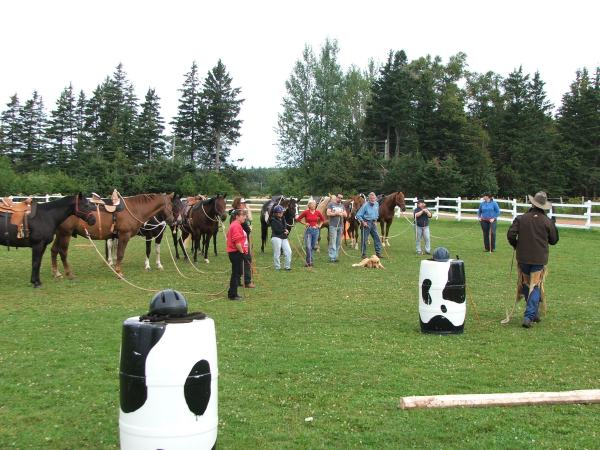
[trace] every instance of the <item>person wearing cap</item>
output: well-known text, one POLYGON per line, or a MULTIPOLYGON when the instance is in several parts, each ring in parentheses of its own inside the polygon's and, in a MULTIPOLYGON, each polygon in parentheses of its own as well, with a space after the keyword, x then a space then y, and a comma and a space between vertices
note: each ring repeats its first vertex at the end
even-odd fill
POLYGON ((298 221, 305 224, 306 228, 304 236, 304 239, 306 251, 306 262, 305 267, 313 267, 313 250, 318 241, 320 227, 324 223, 325 219, 320 211, 316 210, 316 200, 310 199, 307 205, 307 209, 302 212, 301 214, 296 217, 296 221, 298 221))
POLYGON ((344 218, 347 217, 347 213, 342 202, 343 198, 343 194, 339 193, 337 195, 332 197, 330 202, 327 207, 326 212, 329 222, 329 242, 328 251, 330 262, 337 262, 342 239, 342 233, 344 226, 344 218))
POLYGON ((500 214, 500 209, 497 202, 493 199, 491 194, 487 193, 483 195, 482 201, 479 206, 477 216, 481 226, 483 234, 484 248, 485 252, 495 251, 497 218, 500 214))
POLYGON ((235 209, 232 214, 233 219, 226 236, 226 249, 231 263, 232 269, 228 294, 229 300, 241 300, 242 298, 238 296, 238 287, 241 278, 244 273, 245 266, 244 262, 249 260, 249 254, 248 237, 242 226, 246 219, 247 212, 243 209, 235 209))
POLYGON ((422 199, 418 199, 416 208, 414 211, 415 228, 416 246, 416 251, 417 255, 422 255, 421 246, 421 240, 424 239, 425 243, 425 253, 429 255, 431 251, 429 220, 432 216, 432 214, 427 208, 425 201, 422 199))
POLYGON ((361 250, 363 259, 367 257, 366 252, 367 248, 367 240, 370 234, 372 236, 377 257, 381 258, 381 242, 377 230, 377 221, 379 217, 379 206, 375 192, 370 192, 367 200, 361 207, 356 214, 356 218, 361 226, 361 250))
POLYGON ((546 192, 538 192, 533 197, 529 195, 529 200, 532 206, 526 213, 515 218, 507 233, 507 238, 510 244, 516 251, 516 257, 519 267, 519 277, 521 288, 521 293, 525 299, 526 305, 522 327, 530 328, 532 323, 540 321, 538 312, 540 299, 543 291, 542 286, 549 255, 549 245, 555 245, 559 239, 558 229, 555 224, 555 220, 547 217, 546 212, 553 205, 548 201, 546 192))
POLYGON ((291 250, 288 238, 289 232, 286 226, 285 219, 283 218, 284 208, 277 204, 273 209, 273 215, 270 221, 272 236, 271 240, 273 252, 273 261, 275 270, 280 270, 281 266, 280 260, 282 249, 284 256, 284 268, 287 272, 291 270, 292 251, 291 250))
MULTIPOLYGON (((232 213, 236 210, 244 210, 246 213, 246 218, 242 225, 243 230, 246 232, 249 244, 251 241, 250 235, 252 230, 251 210, 248 208, 246 199, 242 197, 235 197, 232 203, 232 208, 230 211, 230 225, 233 221, 234 217, 232 213)), ((255 285, 252 280, 252 257, 251 246, 246 259, 244 259, 244 287, 249 288, 255 288, 255 285)), ((239 286, 241 286, 241 282, 240 280, 239 286)))

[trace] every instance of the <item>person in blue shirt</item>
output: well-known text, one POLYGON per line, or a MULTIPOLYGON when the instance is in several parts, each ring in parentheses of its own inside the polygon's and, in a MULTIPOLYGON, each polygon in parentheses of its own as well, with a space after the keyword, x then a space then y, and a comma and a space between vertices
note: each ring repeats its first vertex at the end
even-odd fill
POLYGON ((432 216, 432 214, 427 208, 425 201, 422 199, 418 199, 417 203, 417 207, 414 211, 415 226, 416 248, 417 255, 421 255, 421 240, 424 239, 425 243, 425 253, 429 255, 431 251, 431 247, 429 225, 429 220, 432 216))
POLYGON ((492 198, 491 194, 484 194, 483 199, 479 206, 477 215, 483 232, 484 250, 486 252, 495 251, 496 231, 497 219, 500 214, 500 209, 496 201, 492 198))
POLYGON ((381 259, 381 242, 377 230, 377 221, 379 217, 379 205, 377 201, 375 193, 371 192, 368 196, 368 199, 362 206, 356 214, 356 218, 359 222, 361 226, 361 245, 362 257, 363 259, 367 257, 366 251, 368 235, 373 237, 376 255, 381 259))

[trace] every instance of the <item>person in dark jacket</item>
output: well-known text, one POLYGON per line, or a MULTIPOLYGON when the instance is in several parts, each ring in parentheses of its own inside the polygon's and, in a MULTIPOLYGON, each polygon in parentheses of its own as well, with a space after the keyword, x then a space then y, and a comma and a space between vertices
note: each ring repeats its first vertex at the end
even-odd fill
POLYGON ((284 267, 286 271, 291 271, 291 265, 292 253, 288 238, 289 233, 286 226, 285 220, 283 216, 284 212, 284 208, 278 205, 273 208, 274 214, 270 220, 270 224, 272 232, 272 236, 271 240, 273 252, 273 261, 275 270, 280 270, 281 267, 280 260, 282 249, 285 258, 284 267))
POLYGON ((560 240, 554 218, 549 220, 545 212, 551 208, 551 204, 547 199, 546 192, 537 192, 534 197, 528 196, 532 207, 528 212, 515 218, 507 233, 508 242, 516 249, 516 257, 522 277, 522 294, 527 302, 523 323, 523 327, 527 328, 531 327, 532 323, 540 321, 538 311, 541 293, 541 285, 543 278, 545 266, 548 262, 549 250, 549 245, 554 245, 560 240))

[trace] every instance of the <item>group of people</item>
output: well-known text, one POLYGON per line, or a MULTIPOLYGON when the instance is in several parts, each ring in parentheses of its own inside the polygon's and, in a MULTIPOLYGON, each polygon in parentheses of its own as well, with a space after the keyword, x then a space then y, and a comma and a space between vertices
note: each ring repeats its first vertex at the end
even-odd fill
MULTIPOLYGON (((546 211, 552 207, 545 192, 539 192, 534 196, 529 196, 531 207, 528 212, 515 218, 507 233, 507 239, 515 251, 519 268, 520 292, 527 303, 522 326, 529 329, 533 323, 540 322, 539 307, 545 270, 548 261, 549 245, 555 245, 560 237, 554 219, 547 218, 546 211)), ((232 300, 240 300, 237 289, 243 282, 245 287, 253 288, 251 262, 248 242, 251 229, 247 214, 248 210, 244 199, 232 210, 231 225, 227 234, 227 250, 232 266, 228 297, 232 300)), ((289 230, 284 218, 284 207, 275 205, 270 220, 272 236, 273 264, 276 271, 281 270, 281 256, 284 256, 283 270, 291 271, 292 252, 289 241, 289 230)), ((379 216, 379 206, 375 192, 370 192, 366 201, 355 214, 361 230, 361 251, 363 259, 367 257, 367 239, 372 236, 376 256, 381 258, 382 244, 376 227, 379 216)), ((337 263, 344 230, 344 220, 348 215, 343 203, 343 194, 339 193, 331 198, 326 210, 329 233, 328 258, 330 262, 337 263)), ((312 199, 307 203, 307 209, 297 216, 296 220, 305 225, 304 242, 306 254, 305 267, 314 267, 313 255, 318 242, 320 229, 327 219, 318 211, 316 201, 312 199)), ((479 206, 477 214, 483 234, 484 252, 494 252, 496 248, 496 230, 500 209, 497 203, 490 194, 485 194, 479 206)), ((424 241, 424 254, 431 254, 431 243, 429 223, 432 214, 423 199, 419 199, 413 213, 417 255, 423 255, 421 241, 424 241)))

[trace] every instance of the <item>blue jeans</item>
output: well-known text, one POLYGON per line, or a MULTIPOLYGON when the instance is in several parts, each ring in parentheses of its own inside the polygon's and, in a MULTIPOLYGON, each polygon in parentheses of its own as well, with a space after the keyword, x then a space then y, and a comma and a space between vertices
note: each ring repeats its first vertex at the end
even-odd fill
POLYGON ((341 225, 337 227, 333 226, 329 226, 329 242, 328 253, 330 260, 337 260, 338 258, 340 248, 342 240, 342 236, 343 226, 341 225))
POLYGON ((367 251, 367 240, 370 235, 373 238, 376 256, 381 256, 381 242, 377 230, 377 221, 367 221, 367 227, 362 227, 361 223, 361 248, 362 256, 365 257, 367 256, 366 249, 367 251))
POLYGON ((425 243, 425 252, 429 254, 431 252, 430 237, 430 232, 429 227, 422 227, 416 226, 416 252, 421 254, 421 239, 424 239, 425 243))
POLYGON ((319 233, 319 228, 307 227, 305 231, 304 237, 304 241, 306 250, 306 264, 313 264, 313 250, 316 246, 318 241, 319 233))
POLYGON ((483 233, 484 246, 486 251, 490 251, 490 227, 491 229, 491 236, 492 240, 491 245, 491 250, 495 252, 496 235, 496 231, 497 221, 491 222, 486 221, 485 219, 480 222, 483 233))
MULTIPOLYGON (((526 303, 526 307, 524 317, 532 321, 538 315, 538 311, 541 293, 540 292, 540 287, 536 286, 529 296, 529 285, 523 284, 522 290, 526 303)), ((540 265, 529 264, 519 263, 520 270, 524 274, 529 275, 534 272, 538 272, 542 270, 544 266, 540 265)))

